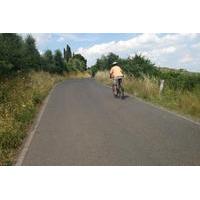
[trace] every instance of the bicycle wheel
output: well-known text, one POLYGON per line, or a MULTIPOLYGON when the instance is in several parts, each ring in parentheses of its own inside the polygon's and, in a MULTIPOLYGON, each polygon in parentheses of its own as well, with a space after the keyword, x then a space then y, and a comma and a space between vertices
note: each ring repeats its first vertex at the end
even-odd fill
POLYGON ((117 84, 115 85, 113 85, 112 88, 113 97, 117 97, 118 93, 117 92, 117 84))
POLYGON ((124 89, 121 85, 121 97, 123 100, 124 96, 124 89))
POLYGON ((119 85, 119 96, 120 98, 124 98, 124 89, 122 85, 122 79, 119 79, 118 83, 119 85))

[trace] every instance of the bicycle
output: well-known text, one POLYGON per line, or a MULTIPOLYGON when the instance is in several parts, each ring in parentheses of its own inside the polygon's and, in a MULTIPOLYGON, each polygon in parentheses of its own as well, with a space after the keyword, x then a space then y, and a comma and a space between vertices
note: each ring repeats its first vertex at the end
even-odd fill
POLYGON ((124 98, 124 89, 122 85, 122 78, 117 78, 116 81, 115 85, 114 83, 114 88, 113 93, 114 97, 118 97, 122 99, 124 98))

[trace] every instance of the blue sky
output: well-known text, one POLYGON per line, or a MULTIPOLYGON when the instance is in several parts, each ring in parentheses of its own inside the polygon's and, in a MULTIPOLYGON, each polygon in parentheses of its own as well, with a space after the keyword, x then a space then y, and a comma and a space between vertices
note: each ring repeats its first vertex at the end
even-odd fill
POLYGON ((95 63, 96 59, 102 55, 111 52, 115 53, 122 57, 134 56, 135 53, 140 53, 145 56, 149 58, 157 65, 164 67, 178 68, 182 68, 186 69, 190 71, 196 71, 200 72, 200 34, 182 34, 167 34, 143 33, 139 34, 131 33, 67 33, 33 33, 32 35, 36 40, 38 48, 42 54, 47 49, 55 50, 56 49, 64 50, 63 49, 68 43, 74 53, 80 53, 87 58, 89 67, 90 66, 95 63))
POLYGON ((115 40, 116 41, 129 39, 133 37, 138 34, 124 33, 119 33, 115 34, 109 33, 82 33, 51 33, 53 34, 45 33, 34 33, 36 34, 31 34, 36 38, 38 45, 38 46, 41 51, 45 51, 47 49, 55 50, 56 49, 63 49, 66 44, 69 44, 73 51, 75 51, 79 48, 81 47, 85 48, 90 47, 93 45, 108 42, 115 40))

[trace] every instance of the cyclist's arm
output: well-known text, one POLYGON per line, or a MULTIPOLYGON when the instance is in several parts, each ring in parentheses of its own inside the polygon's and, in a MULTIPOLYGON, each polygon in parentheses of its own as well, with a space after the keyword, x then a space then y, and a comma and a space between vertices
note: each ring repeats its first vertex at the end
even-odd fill
POLYGON ((124 78, 124 74, 122 69, 121 68, 121 72, 124 78))

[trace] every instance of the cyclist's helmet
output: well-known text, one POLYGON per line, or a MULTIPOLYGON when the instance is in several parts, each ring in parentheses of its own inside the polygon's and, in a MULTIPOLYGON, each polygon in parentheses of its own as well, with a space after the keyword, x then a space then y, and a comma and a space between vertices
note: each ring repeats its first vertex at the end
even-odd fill
POLYGON ((113 62, 112 64, 113 66, 118 64, 118 62, 113 62))

